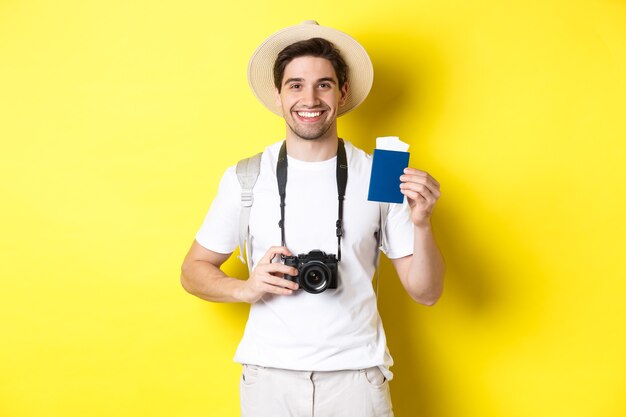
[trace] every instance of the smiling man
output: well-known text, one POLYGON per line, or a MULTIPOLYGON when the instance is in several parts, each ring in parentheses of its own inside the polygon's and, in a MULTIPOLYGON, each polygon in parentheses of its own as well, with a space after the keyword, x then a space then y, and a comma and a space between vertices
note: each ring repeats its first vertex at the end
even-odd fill
POLYGON ((428 173, 407 166, 402 176, 400 190, 406 196, 404 204, 383 205, 366 200, 372 157, 338 136, 337 118, 361 104, 371 89, 373 77, 372 63, 363 47, 350 36, 312 21, 276 32, 259 47, 250 61, 248 75, 253 92, 267 108, 285 119, 286 139, 268 146, 261 156, 258 177, 254 186, 247 235, 250 274, 246 280, 229 277, 220 268, 238 245, 241 230, 242 192, 235 166, 228 169, 223 177, 217 195, 183 263, 181 281, 187 291, 207 301, 251 303, 250 314, 235 360, 243 365, 240 387, 242 416, 393 416, 389 388, 391 362, 372 284, 381 243, 386 256, 390 258, 407 293, 417 302, 432 306, 442 294, 444 265, 432 234, 430 221, 434 206, 440 196, 439 185, 428 173))
MULTIPOLYGON (((277 104, 282 110, 285 121, 291 133, 297 138, 313 140, 324 139, 336 142, 336 121, 338 109, 345 103, 348 87, 345 78, 340 82, 330 61, 324 58, 311 56, 303 56, 292 59, 284 68, 282 79, 276 81, 276 94, 277 104)), ((318 44, 321 49, 325 46, 321 39, 316 39, 310 42, 318 44)), ((280 63, 290 56, 282 53, 280 63)))

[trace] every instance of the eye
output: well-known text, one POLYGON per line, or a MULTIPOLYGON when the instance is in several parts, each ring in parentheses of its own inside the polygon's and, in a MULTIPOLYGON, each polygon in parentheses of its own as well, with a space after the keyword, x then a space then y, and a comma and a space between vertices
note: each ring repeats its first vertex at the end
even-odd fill
POLYGON ((291 89, 299 89, 301 88, 301 84, 295 83, 294 84, 290 84, 289 87, 291 89))
POLYGON ((324 82, 319 84, 320 88, 325 88, 323 89, 330 88, 331 88, 331 84, 329 83, 324 82))

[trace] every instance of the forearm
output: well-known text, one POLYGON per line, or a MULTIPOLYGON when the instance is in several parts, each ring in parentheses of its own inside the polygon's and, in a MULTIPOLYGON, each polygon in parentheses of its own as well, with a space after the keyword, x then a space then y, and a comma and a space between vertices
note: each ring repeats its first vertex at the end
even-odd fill
POLYGON ((227 276, 221 269, 207 261, 197 260, 185 261, 181 269, 181 283, 185 290, 194 295, 205 300, 215 302, 242 302, 240 294, 245 281, 235 278, 227 276))
POLYGON ((443 290, 443 280, 445 271, 445 267, 442 256, 435 241, 430 222, 429 221, 426 225, 414 226, 414 252, 407 267, 405 267, 404 273, 401 279, 409 295, 416 301, 422 304, 429 305, 434 305, 441 295, 443 290))

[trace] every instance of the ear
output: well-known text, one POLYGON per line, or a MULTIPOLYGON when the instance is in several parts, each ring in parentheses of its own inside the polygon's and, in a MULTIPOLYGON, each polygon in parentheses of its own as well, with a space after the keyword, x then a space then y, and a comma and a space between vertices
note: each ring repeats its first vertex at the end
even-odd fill
POLYGON ((274 91, 275 103, 276 109, 278 109, 282 116, 282 101, 278 90, 275 86, 274 91))
POLYGON ((345 103, 346 102, 349 89, 349 83, 350 82, 346 81, 340 90, 340 93, 339 106, 343 106, 345 103))
POLYGON ((281 101, 280 94, 277 88, 275 86, 274 91, 275 102, 276 106, 281 107, 282 103, 281 101))

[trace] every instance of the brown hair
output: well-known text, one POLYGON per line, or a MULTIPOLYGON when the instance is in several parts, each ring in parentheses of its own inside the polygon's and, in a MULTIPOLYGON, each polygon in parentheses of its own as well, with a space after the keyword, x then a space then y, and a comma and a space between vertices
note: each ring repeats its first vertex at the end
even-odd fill
POLYGON ((348 66, 335 46, 328 40, 321 38, 311 38, 311 39, 300 41, 292 44, 284 48, 278 55, 274 64, 273 72, 274 78, 274 83, 279 92, 281 91, 281 84, 285 68, 293 59, 304 56, 310 56, 323 58, 329 60, 335 71, 338 80, 339 88, 342 88, 347 80, 348 66))

